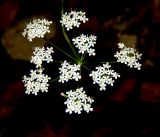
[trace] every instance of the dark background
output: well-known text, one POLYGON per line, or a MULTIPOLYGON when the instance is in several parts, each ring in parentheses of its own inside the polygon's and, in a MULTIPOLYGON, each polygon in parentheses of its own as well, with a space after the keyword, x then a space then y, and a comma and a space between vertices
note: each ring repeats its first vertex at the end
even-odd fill
MULTIPOLYGON (((14 59, 7 51, 6 47, 1 43, 0 48, 0 130, 0 137, 101 137, 124 136, 132 137, 133 136, 143 136, 160 137, 160 77, 160 43, 159 39, 160 33, 160 0, 73 0, 69 0, 64 2, 65 11, 69 11, 73 9, 79 10, 83 9, 87 14, 90 20, 86 23, 81 25, 78 29, 68 33, 72 36, 80 32, 93 33, 97 36, 96 53, 96 57, 87 58, 90 60, 88 61, 99 60, 105 61, 107 59, 111 60, 114 53, 117 49, 116 45, 119 41, 118 34, 134 35, 137 39, 136 43, 136 47, 143 55, 141 62, 143 68, 139 71, 120 64, 113 66, 121 75, 120 79, 116 81, 114 87, 108 87, 106 92, 100 92, 97 85, 93 85, 88 78, 84 78, 80 84, 84 86, 88 95, 94 96, 95 102, 93 105, 94 111, 88 114, 84 112, 80 115, 75 114, 71 115, 65 113, 64 98, 60 96, 62 90, 68 90, 79 84, 71 83, 62 85, 58 83, 52 84, 48 93, 41 93, 36 96, 25 94, 25 89, 21 80, 23 75, 26 75, 33 66, 28 61, 21 59, 14 59), (120 27, 115 27, 119 25, 120 27)), ((67 44, 62 36, 59 22, 60 18, 61 4, 61 0, 0 0, 0 34, 1 38, 8 29, 13 28, 21 20, 37 15, 45 14, 55 22, 57 31, 55 37, 51 40, 56 42, 62 47, 67 44)), ((47 73, 51 75, 57 75, 57 64, 48 65, 47 73)), ((54 58, 60 59, 65 58, 58 53, 55 53, 54 58)))

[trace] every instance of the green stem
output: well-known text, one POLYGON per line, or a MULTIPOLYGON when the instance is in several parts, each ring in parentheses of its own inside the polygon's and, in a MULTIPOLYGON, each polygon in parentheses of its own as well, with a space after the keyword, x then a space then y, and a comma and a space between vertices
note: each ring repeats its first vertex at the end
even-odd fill
POLYGON ((62 62, 63 61, 58 61, 54 60, 54 63, 61 64, 62 62))
MULTIPOLYGON (((115 63, 119 63, 116 61, 107 61, 103 63, 110 63, 108 64, 115 63)), ((100 63, 101 63, 101 62, 100 61, 100 63)))
POLYGON ((56 78, 50 81, 51 82, 53 82, 59 79, 59 77, 56 78))
MULTIPOLYGON (((78 54, 77 53, 70 41, 70 40, 65 30, 64 26, 62 26, 62 32, 64 36, 64 37, 69 45, 73 53, 77 60, 78 59, 79 60, 78 54)), ((64 12, 64 0, 62 0, 62 6, 61 13, 63 16, 64 12)))
POLYGON ((107 63, 111 64, 112 63, 119 63, 116 61, 106 61, 102 62, 92 62, 95 63, 101 63, 102 64, 107 63))
POLYGON ((91 70, 83 64, 82 63, 82 67, 83 67, 87 70, 91 72, 91 70))
POLYGON ((64 0, 62 0, 62 5, 61 14, 64 14, 64 0))
POLYGON ((82 54, 81 59, 81 61, 82 63, 87 53, 85 51, 85 54, 82 54))
POLYGON ((47 42, 48 43, 54 47, 58 50, 65 54, 65 55, 69 57, 75 61, 78 62, 76 59, 66 52, 52 43, 51 42, 46 40, 47 42))
MULTIPOLYGON (((91 72, 91 71, 87 66, 83 65, 88 63, 87 62, 83 62, 82 65, 84 68, 91 72)), ((117 61, 113 61, 111 62, 93 62, 96 63, 119 63, 117 61)))
POLYGON ((63 25, 62 28, 62 32, 65 38, 71 49, 74 55, 78 60, 79 58, 76 51, 70 41, 70 39, 69 39, 64 27, 63 25))

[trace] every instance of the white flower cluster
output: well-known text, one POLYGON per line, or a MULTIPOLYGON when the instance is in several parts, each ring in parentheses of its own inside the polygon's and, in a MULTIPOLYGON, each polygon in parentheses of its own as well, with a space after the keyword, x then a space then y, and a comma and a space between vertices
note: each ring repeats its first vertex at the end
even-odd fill
POLYGON ((86 53, 85 52, 89 53, 89 56, 95 56, 95 49, 91 48, 96 44, 96 41, 97 37, 93 35, 88 36, 83 34, 81 34, 81 35, 77 37, 72 39, 73 43, 79 50, 78 52, 82 54, 86 53))
POLYGON ((24 85, 26 88, 26 89, 25 93, 28 94, 32 93, 33 94, 38 95, 36 94, 40 91, 44 92, 48 92, 48 86, 49 86, 48 82, 50 79, 50 77, 47 77, 49 76, 42 73, 43 72, 42 69, 38 69, 36 70, 31 70, 30 73, 30 77, 28 77, 24 76, 23 79, 24 85))
POLYGON ((48 46, 46 50, 44 47, 40 48, 41 47, 36 47, 33 53, 33 57, 32 55, 31 60, 30 62, 35 64, 37 68, 42 66, 42 62, 45 61, 48 63, 53 61, 51 54, 54 52, 53 49, 53 47, 48 48, 48 46))
POLYGON ((25 93, 28 94, 32 93, 33 94, 37 95, 37 94, 39 91, 46 92, 48 91, 48 85, 49 87, 48 81, 50 80, 50 76, 49 78, 48 75, 43 74, 42 62, 44 61, 48 61, 46 62, 48 63, 53 61, 51 54, 52 52, 53 54, 53 49, 52 47, 50 48, 47 47, 46 51, 44 47, 41 48, 37 47, 36 47, 33 53, 33 55, 31 59, 31 62, 35 64, 37 69, 35 70, 31 70, 30 73, 30 77, 24 76, 23 79, 24 85, 26 88, 26 89, 25 93))
POLYGON ((136 51, 134 48, 126 47, 125 46, 123 43, 118 43, 118 44, 120 51, 115 54, 114 57, 116 57, 118 62, 124 63, 125 64, 132 68, 133 68, 133 67, 138 69, 139 70, 141 69, 141 65, 138 61, 140 60, 138 59, 141 59, 142 54, 140 54, 137 52, 136 51))
POLYGON ((26 36, 29 41, 33 41, 31 40, 36 37, 41 38, 43 38, 45 34, 50 32, 49 27, 50 24, 52 24, 52 21, 49 21, 45 19, 34 19, 33 21, 27 24, 26 28, 25 28, 23 33, 21 34, 25 37, 26 36))
POLYGON ((67 100, 63 103, 67 105, 67 107, 66 112, 70 114, 72 114, 72 112, 76 113, 81 114, 82 109, 83 110, 87 112, 88 113, 89 111, 93 111, 93 107, 92 109, 91 104, 92 103, 95 101, 90 97, 88 97, 83 89, 83 87, 79 88, 78 88, 74 91, 71 90, 66 92, 66 94, 67 100))
POLYGON ((68 13, 66 12, 63 14, 62 15, 60 22, 62 25, 63 26, 65 26, 67 30, 73 29, 73 27, 79 27, 82 21, 84 24, 87 20, 88 22, 88 19, 85 14, 85 12, 79 11, 72 11, 68 13))
POLYGON ((59 68, 60 72, 59 71, 60 75, 59 82, 63 83, 68 81, 69 80, 73 80, 73 79, 77 81, 82 78, 81 77, 81 76, 79 72, 80 70, 80 65, 78 64, 77 66, 76 64, 72 65, 66 61, 65 61, 61 64, 61 68, 59 68))
MULTIPOLYGON (((63 27, 62 30, 64 36, 71 48, 76 58, 76 59, 72 58, 68 53, 62 50, 50 42, 49 43, 59 50, 78 62, 80 63, 75 64, 71 64, 65 60, 61 63, 61 67, 59 69, 59 74, 60 74, 58 82, 64 83, 70 81, 68 80, 73 80, 77 81, 82 78, 80 72, 81 68, 81 64, 85 68, 89 70, 84 64, 83 59, 84 61, 84 54, 89 54, 89 56, 94 56, 96 55, 94 47, 98 38, 94 35, 90 35, 80 34, 79 36, 72 39, 73 44, 78 50, 77 54, 72 45, 68 39, 67 33, 65 33, 64 26, 68 30, 73 29, 73 27, 79 27, 82 22, 85 23, 88 19, 85 14, 85 12, 79 11, 72 11, 69 13, 65 12, 62 16, 60 22, 63 27), (80 59, 78 53, 83 54, 80 59)), ((35 64, 37 70, 31 70, 29 76, 23 76, 23 81, 26 88, 25 94, 32 94, 37 95, 38 92, 48 92, 49 85, 48 83, 51 78, 47 75, 43 73, 44 69, 43 70, 42 64, 44 61, 48 63, 52 62, 53 60, 52 58, 53 48, 36 47, 31 58, 31 63, 35 64)), ((68 99, 64 103, 67 107, 66 112, 70 114, 75 113, 81 114, 82 111, 86 111, 88 113, 94 109, 90 106, 94 101, 92 98, 87 96, 85 90, 81 87, 74 90, 67 91, 64 95, 64 93, 60 94, 68 99)), ((98 84, 101 91, 106 90, 106 86, 109 85, 113 86, 114 82, 120 75, 112 69, 108 62, 101 65, 103 66, 96 66, 95 71, 91 71, 89 75, 93 80, 93 84, 98 84)), ((138 62, 141 58, 142 54, 138 54, 134 48, 127 47, 122 43, 118 43, 120 51, 115 53, 114 57, 116 57, 118 61, 127 65, 132 68, 133 67, 139 70, 141 69, 141 64, 138 62)), ((24 30, 23 35, 25 37, 31 42, 34 37, 43 38, 45 34, 50 32, 49 26, 52 22, 45 19, 35 19, 28 24, 24 30)))
POLYGON ((113 70, 112 70, 110 65, 107 63, 105 64, 102 65, 104 66, 100 66, 96 67, 96 71, 92 71, 89 76, 92 77, 93 81, 93 84, 97 83, 98 84, 99 84, 101 92, 103 90, 106 90, 106 85, 108 84, 112 86, 114 85, 112 84, 116 81, 113 79, 117 79, 117 78, 121 76, 113 70))

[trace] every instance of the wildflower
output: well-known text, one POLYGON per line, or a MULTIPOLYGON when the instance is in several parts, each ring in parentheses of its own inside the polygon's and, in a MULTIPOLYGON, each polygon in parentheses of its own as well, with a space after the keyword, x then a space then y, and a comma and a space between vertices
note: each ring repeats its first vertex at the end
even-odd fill
POLYGON ((35 70, 31 70, 30 73, 30 77, 27 77, 26 74, 23 78, 24 85, 26 88, 26 89, 25 93, 28 94, 32 93, 33 94, 38 95, 36 94, 40 91, 44 92, 48 92, 48 88, 49 86, 48 82, 50 79, 50 77, 47 77, 49 76, 42 73, 44 71, 41 69, 37 69, 35 70))
POLYGON ((66 12, 63 14, 62 15, 60 22, 62 25, 63 26, 65 26, 67 30, 73 29, 73 27, 79 27, 82 21, 84 24, 87 20, 88 22, 88 19, 85 14, 85 12, 79 11, 72 11, 68 13, 66 12))
POLYGON ((82 109, 83 110, 87 112, 88 113, 90 112, 88 111, 93 111, 93 107, 92 109, 91 104, 95 101, 90 97, 88 97, 83 89, 83 87, 79 88, 77 88, 77 89, 73 91, 74 90, 67 91, 66 94, 62 94, 66 97, 67 97, 67 100, 63 103, 66 105, 67 105, 66 113, 72 114, 73 112, 76 113, 81 114, 82 109))
POLYGON ((138 69, 139 71, 141 68, 141 64, 138 62, 141 58, 142 54, 140 54, 137 52, 136 51, 134 48, 126 47, 125 46, 123 43, 118 43, 118 44, 120 51, 115 54, 114 57, 116 57, 118 62, 119 62, 123 63, 127 65, 131 68, 133 68, 133 67, 138 69))
POLYGON ((41 67, 43 61, 46 61, 48 63, 53 61, 51 54, 51 53, 55 52, 53 51, 53 47, 48 48, 47 46, 46 50, 44 47, 40 48, 41 47, 35 47, 35 49, 33 53, 33 57, 32 55, 31 60, 30 62, 35 64, 37 68, 40 67, 41 67))
POLYGON ((93 35, 87 36, 88 35, 81 34, 81 35, 77 37, 72 39, 73 43, 79 50, 78 52, 82 54, 87 53, 85 52, 89 53, 89 56, 95 56, 95 49, 93 49, 93 48, 96 43, 96 41, 97 37, 93 35))
POLYGON ((95 83, 99 84, 101 92, 103 90, 106 90, 107 83, 108 84, 112 86, 114 85, 112 84, 116 81, 113 79, 117 79, 117 78, 121 76, 113 70, 112 70, 110 65, 107 63, 105 64, 102 65, 104 66, 100 66, 96 67, 96 71, 92 71, 89 75, 91 78, 92 76, 93 82, 94 85, 95 83))
POLYGON ((63 82, 62 83, 69 81, 67 80, 73 80, 73 79, 77 81, 80 79, 81 79, 80 72, 79 74, 80 69, 80 65, 78 64, 77 66, 76 64, 72 65, 70 64, 66 61, 65 61, 61 64, 61 68, 59 68, 60 72, 59 71, 60 75, 59 82, 63 82))
POLYGON ((45 34, 50 32, 49 27, 50 24, 52 24, 52 21, 49 21, 45 19, 34 19, 33 21, 27 24, 26 28, 25 28, 23 33, 22 34, 25 38, 26 36, 28 40, 31 41, 32 41, 32 39, 36 37, 41 38, 43 38, 45 34))

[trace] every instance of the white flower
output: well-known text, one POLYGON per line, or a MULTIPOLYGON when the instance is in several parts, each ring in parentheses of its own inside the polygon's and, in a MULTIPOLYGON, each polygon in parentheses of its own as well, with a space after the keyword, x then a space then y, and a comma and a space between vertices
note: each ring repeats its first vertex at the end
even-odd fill
POLYGON ((82 21, 84 24, 87 20, 88 22, 88 19, 85 14, 85 12, 79 11, 72 11, 68 13, 66 12, 63 14, 62 15, 60 22, 62 25, 63 26, 65 26, 67 30, 73 29, 73 27, 79 27, 82 21))
POLYGON ((30 77, 27 77, 26 74, 23 78, 24 85, 26 88, 26 89, 25 93, 28 94, 32 93, 33 94, 38 95, 36 94, 40 91, 44 92, 48 92, 48 86, 49 86, 48 82, 50 79, 50 77, 47 77, 49 76, 42 73, 43 71, 42 69, 38 69, 36 70, 31 70, 30 73, 30 77))
POLYGON ((96 67, 96 71, 92 71, 89 76, 92 77, 93 81, 93 84, 97 83, 98 85, 99 83, 100 89, 101 90, 106 90, 107 83, 108 84, 112 86, 114 85, 112 84, 116 81, 113 79, 117 79, 117 78, 121 76, 113 70, 112 70, 110 65, 107 63, 105 64, 103 64, 103 66, 96 67))
POLYGON ((23 33, 21 34, 25 37, 26 36, 29 41, 33 41, 31 40, 36 37, 41 38, 43 38, 45 34, 50 32, 49 27, 50 24, 52 24, 52 21, 49 21, 45 19, 34 19, 33 21, 27 24, 26 28, 25 28, 23 33))
POLYGON ((138 62, 141 58, 142 54, 140 54, 137 52, 136 51, 134 48, 126 47, 125 46, 123 43, 118 43, 118 44, 120 51, 115 54, 114 57, 116 57, 118 62, 124 63, 125 64, 132 68, 133 68, 133 67, 138 69, 139 71, 141 68, 141 64, 138 62))
POLYGON ((51 53, 55 52, 53 51, 53 47, 48 48, 48 46, 46 50, 44 47, 40 48, 41 47, 35 47, 35 49, 33 53, 33 57, 32 55, 31 60, 30 62, 35 64, 37 68, 40 67, 41 67, 43 61, 46 61, 48 63, 53 61, 51 54, 51 53))
POLYGON ((81 77, 79 70, 80 72, 80 65, 78 64, 77 66, 76 64, 72 65, 70 64, 66 61, 65 61, 61 64, 61 68, 59 68, 60 72, 58 73, 60 73, 59 82, 63 83, 68 81, 69 80, 73 80, 77 81, 82 78, 81 77))
POLYGON ((82 54, 87 53, 85 52, 89 53, 89 56, 95 56, 95 49, 93 49, 93 48, 96 43, 96 41, 97 37, 93 35, 87 36, 88 35, 81 34, 81 35, 77 37, 72 39, 73 43, 79 50, 78 52, 82 54))
POLYGON ((65 97, 67 97, 67 99, 64 103, 66 106, 67 104, 67 107, 66 112, 70 114, 74 113, 72 112, 76 113, 81 114, 82 109, 83 110, 87 112, 88 113, 90 112, 88 111, 93 111, 93 107, 92 109, 91 104, 95 101, 90 97, 88 97, 83 89, 83 87, 79 88, 78 88, 75 90, 74 91, 72 90, 66 92, 65 97))

